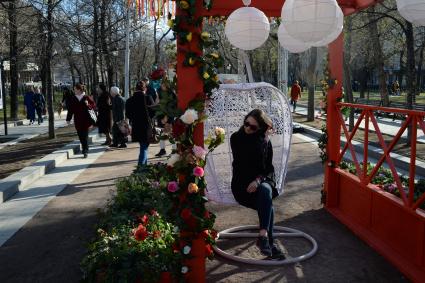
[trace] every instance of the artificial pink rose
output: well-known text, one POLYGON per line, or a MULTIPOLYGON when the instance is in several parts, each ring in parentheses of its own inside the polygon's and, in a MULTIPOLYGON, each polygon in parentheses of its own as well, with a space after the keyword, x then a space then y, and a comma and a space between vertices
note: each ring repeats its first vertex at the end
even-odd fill
POLYGON ((205 159, 207 152, 203 147, 197 146, 195 145, 193 148, 193 152, 196 157, 200 159, 205 160, 205 159))
POLYGON ((204 169, 201 167, 198 166, 194 168, 193 171, 193 175, 197 177, 203 177, 204 175, 204 169))
POLYGON ((172 182, 169 182, 167 188, 169 192, 175 192, 179 189, 178 184, 178 183, 174 181, 170 181, 172 182))

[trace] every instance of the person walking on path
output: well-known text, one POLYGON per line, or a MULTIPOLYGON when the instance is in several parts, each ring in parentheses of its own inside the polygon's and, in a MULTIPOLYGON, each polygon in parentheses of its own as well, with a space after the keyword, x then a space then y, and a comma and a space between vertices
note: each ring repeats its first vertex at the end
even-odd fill
POLYGON ((293 112, 295 112, 297 100, 298 101, 300 97, 301 99, 301 88, 298 81, 296 80, 293 85, 292 85, 290 94, 291 96, 291 103, 293 106, 293 112))
POLYGON ((84 158, 87 158, 89 148, 88 143, 88 131, 91 126, 93 126, 89 118, 88 109, 95 109, 95 103, 91 98, 86 95, 85 90, 85 86, 80 83, 77 83, 74 88, 75 95, 68 101, 69 107, 66 120, 69 125, 71 120, 74 115, 74 122, 80 142, 82 146, 82 151, 84 158))
POLYGON ((37 115, 38 122, 39 126, 42 122, 43 124, 43 115, 45 111, 46 107, 46 104, 45 99, 42 93, 41 92, 41 88, 39 87, 37 87, 35 93, 33 97, 33 102, 37 115))
POLYGON ((98 116, 98 121, 97 123, 99 134, 104 134, 106 137, 106 141, 101 145, 110 145, 112 142, 111 132, 112 128, 112 101, 111 97, 104 84, 100 83, 96 89, 98 96, 97 104, 98 116))
POLYGON ((120 96, 120 91, 118 87, 114 86, 110 88, 110 93, 112 97, 112 108, 113 122, 112 133, 113 137, 112 142, 113 140, 111 147, 127 148, 126 142, 126 138, 119 128, 118 123, 123 121, 125 118, 124 111, 125 113, 125 101, 121 95, 120 96))
POLYGON ((24 105, 26 113, 26 117, 29 121, 29 125, 32 125, 35 121, 35 114, 34 97, 35 93, 34 92, 34 88, 31 86, 30 86, 24 97, 24 105))
POLYGON ((151 96, 147 94, 147 85, 142 81, 137 83, 135 94, 126 101, 125 108, 126 115, 129 120, 132 127, 132 141, 137 141, 140 145, 140 151, 138 163, 139 166, 143 166, 147 164, 148 151, 149 143, 149 138, 152 134, 153 128, 152 130, 151 119, 149 116, 149 112, 148 108, 152 106, 154 102, 151 96))
POLYGON ((231 135, 231 146, 233 157, 233 175, 231 185, 232 192, 237 202, 242 205, 257 211, 259 219, 259 236, 257 240, 257 245, 263 255, 274 258, 284 259, 283 253, 274 242, 273 236, 274 216, 274 211, 272 199, 279 195, 276 188, 274 168, 272 163, 273 155, 273 148, 268 136, 272 128, 272 120, 261 110, 255 109, 246 115, 241 128, 236 132, 231 135))

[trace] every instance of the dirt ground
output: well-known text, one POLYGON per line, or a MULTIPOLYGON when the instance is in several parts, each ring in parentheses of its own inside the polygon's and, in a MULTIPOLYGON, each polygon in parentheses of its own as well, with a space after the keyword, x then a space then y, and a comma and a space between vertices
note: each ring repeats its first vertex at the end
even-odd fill
POLYGON ((8 146, 0 149, 0 180, 22 169, 54 151, 79 138, 78 137, 74 125, 70 125, 55 130, 56 134, 56 139, 49 139, 47 133, 28 140, 23 141, 15 145, 8 146))

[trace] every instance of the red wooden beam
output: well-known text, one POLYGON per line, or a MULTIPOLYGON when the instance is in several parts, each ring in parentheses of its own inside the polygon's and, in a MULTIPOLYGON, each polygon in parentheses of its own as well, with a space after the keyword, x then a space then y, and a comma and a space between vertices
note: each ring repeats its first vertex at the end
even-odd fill
MULTIPOLYGON (((206 16, 227 16, 237 9, 244 6, 242 0, 213 0, 213 8, 209 11, 204 10, 203 15, 206 16)), ((283 0, 252 0, 250 7, 255 7, 259 9, 265 13, 269 17, 281 17, 281 10, 285 1, 283 0)), ((342 9, 345 15, 348 15, 354 13, 359 10, 364 9, 377 3, 377 0, 337 0, 338 4, 342 9)))

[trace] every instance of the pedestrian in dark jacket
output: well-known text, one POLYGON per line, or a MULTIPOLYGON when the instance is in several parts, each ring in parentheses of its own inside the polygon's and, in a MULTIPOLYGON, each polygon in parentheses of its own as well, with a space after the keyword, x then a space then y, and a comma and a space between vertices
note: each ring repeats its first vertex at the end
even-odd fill
POLYGON ((272 199, 278 195, 277 189, 275 187, 274 168, 272 163, 273 155, 273 150, 272 145, 268 137, 269 132, 272 128, 272 122, 262 110, 254 109, 245 117, 243 126, 231 136, 231 146, 233 157, 233 176, 231 186, 233 194, 238 203, 246 207, 256 210, 259 216, 260 230, 257 243, 262 254, 278 258, 283 258, 283 253, 274 242, 273 238, 274 214, 272 199))
POLYGON ((26 117, 29 121, 29 123, 30 125, 34 123, 35 121, 35 113, 34 98, 35 92, 34 94, 34 89, 31 85, 28 90, 25 94, 24 99, 24 104, 26 113, 26 117))
POLYGON ((45 99, 42 93, 41 92, 41 88, 37 87, 33 98, 33 103, 37 114, 38 122, 39 126, 42 122, 43 124, 43 115, 45 111, 46 105, 45 99))
POLYGON ((120 91, 118 87, 114 86, 110 88, 110 93, 112 97, 112 103, 113 125, 112 130, 113 138, 113 142, 111 146, 114 147, 125 148, 127 147, 126 142, 126 138, 119 128, 117 123, 122 122, 125 118, 124 114, 125 110, 125 101, 121 95, 120 96, 120 91))
POLYGON ((74 86, 74 91, 75 95, 69 99, 68 104, 69 107, 66 120, 69 125, 71 120, 74 116, 74 123, 80 142, 82 146, 82 151, 84 158, 87 158, 89 148, 88 143, 88 131, 91 126, 93 126, 89 118, 88 109, 95 109, 96 106, 93 100, 86 95, 85 90, 85 86, 79 83, 74 86))
POLYGON ((136 90, 132 97, 127 100, 125 109, 127 118, 128 118, 132 127, 132 141, 138 141, 140 145, 140 151, 138 163, 139 167, 147 164, 147 160, 149 143, 149 138, 152 133, 152 126, 150 122, 149 111, 148 112, 149 107, 153 105, 153 100, 151 96, 147 95, 147 85, 143 82, 138 82, 136 86, 136 90))
POLYGON ((112 128, 112 101, 111 97, 104 84, 100 83, 96 91, 98 95, 97 105, 98 115, 98 120, 97 124, 99 133, 106 135, 106 141, 101 145, 110 145, 112 142, 111 132, 112 128))

